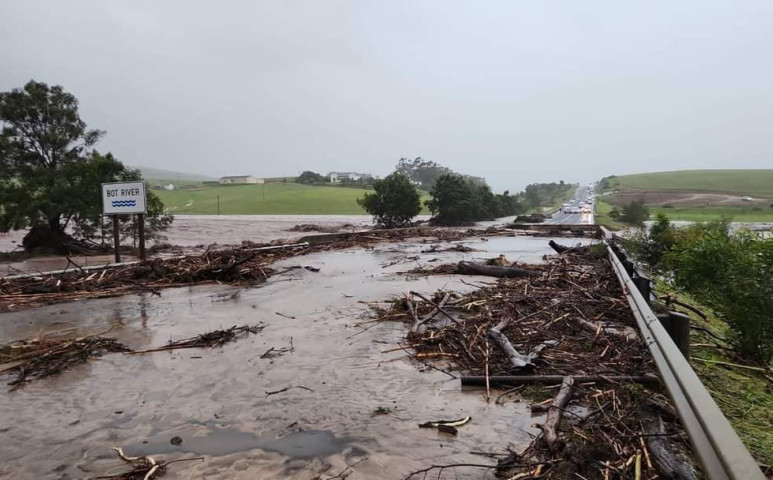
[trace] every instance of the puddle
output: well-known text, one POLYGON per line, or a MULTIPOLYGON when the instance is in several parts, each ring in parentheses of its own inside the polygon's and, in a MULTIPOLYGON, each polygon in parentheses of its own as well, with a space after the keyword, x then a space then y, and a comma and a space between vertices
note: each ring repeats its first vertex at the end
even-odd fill
MULTIPOLYGON (((284 260, 277 266, 310 265, 321 269, 317 273, 295 268, 257 288, 202 286, 163 290, 161 296, 135 295, 62 304, 0 315, 0 337, 6 339, 30 338, 42 330, 77 328, 78 335, 102 331, 114 325, 110 335, 138 350, 219 328, 263 322, 268 325, 262 332, 212 350, 182 350, 141 355, 112 354, 10 393, 0 388, 0 478, 64 479, 116 474, 124 466, 110 447, 121 446, 129 454, 161 455, 166 460, 202 455, 205 461, 176 463, 168 469, 164 479, 224 479, 285 478, 309 480, 324 472, 331 476, 361 458, 348 480, 391 480, 434 463, 481 462, 471 451, 503 451, 506 447, 523 448, 537 432, 527 404, 487 405, 480 391, 461 391, 458 380, 435 370, 422 371, 395 346, 405 337, 402 323, 368 324, 366 301, 379 300, 411 290, 431 292, 439 288, 467 291, 472 288, 453 275, 413 278, 395 274, 436 258, 441 262, 478 259, 504 254, 513 261, 538 261, 550 251, 546 238, 508 237, 463 242, 482 252, 421 254, 428 244, 412 243, 313 254, 284 260), (469 417, 473 418, 454 438, 416 425, 440 418, 469 417), (269 348, 284 349, 294 349, 274 358, 260 358, 269 348), (314 391, 295 388, 267 397, 266 392, 301 385, 314 391), (225 301, 213 301, 219 294, 241 292, 225 301), (184 439, 179 447, 169 444, 174 435, 184 439), (374 416, 373 412, 386 406, 392 413, 374 416), (395 247, 406 254, 387 251, 395 247), (419 257, 403 263, 406 256, 419 257)), ((480 478, 480 472, 458 471, 458 478, 480 478)), ((464 277, 466 283, 488 282, 491 278, 464 277)))
POLYGON ((182 438, 182 443, 176 446, 170 443, 170 437, 128 446, 123 449, 128 456, 165 454, 179 452, 184 452, 200 455, 222 456, 257 449, 278 454, 295 459, 308 459, 316 457, 326 457, 343 451, 349 444, 349 439, 336 437, 330 430, 306 430, 291 433, 276 439, 262 439, 250 433, 231 428, 210 426, 204 432, 198 431, 178 432, 176 436, 182 438))

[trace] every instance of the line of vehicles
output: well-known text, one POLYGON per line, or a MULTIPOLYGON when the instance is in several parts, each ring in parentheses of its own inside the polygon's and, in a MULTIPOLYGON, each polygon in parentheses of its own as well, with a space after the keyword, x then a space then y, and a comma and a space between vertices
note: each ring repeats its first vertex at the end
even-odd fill
POLYGON ((574 199, 567 203, 563 204, 560 210, 562 213, 573 214, 591 214, 593 210, 594 195, 592 193, 584 200, 580 200, 574 199))

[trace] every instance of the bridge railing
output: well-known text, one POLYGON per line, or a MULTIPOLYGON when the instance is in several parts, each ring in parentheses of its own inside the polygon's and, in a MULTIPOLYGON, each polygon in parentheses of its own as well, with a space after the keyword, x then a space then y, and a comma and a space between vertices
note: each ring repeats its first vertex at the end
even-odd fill
POLYGON ((714 480, 766 480, 761 470, 705 387, 657 317, 624 266, 624 262, 629 262, 622 250, 612 248, 612 235, 605 227, 601 228, 612 264, 636 320, 643 339, 647 346, 678 413, 682 424, 701 463, 707 478, 714 480), (623 258, 618 258, 618 251, 623 258))

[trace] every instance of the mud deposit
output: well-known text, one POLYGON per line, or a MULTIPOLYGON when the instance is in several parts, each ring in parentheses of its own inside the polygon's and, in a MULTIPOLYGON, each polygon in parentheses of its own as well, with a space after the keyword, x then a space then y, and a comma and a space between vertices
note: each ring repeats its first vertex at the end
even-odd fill
MULTIPOLYGON (((420 254, 427 244, 384 244, 371 251, 356 249, 294 257, 277 266, 308 265, 320 268, 319 273, 298 269, 272 278, 260 288, 242 289, 208 286, 163 290, 160 297, 147 294, 63 304, 0 315, 0 334, 4 340, 34 337, 39 332, 77 327, 79 334, 99 332, 116 325, 109 335, 137 350, 211 330, 261 322, 268 326, 260 333, 212 350, 193 349, 135 355, 111 354, 53 377, 42 379, 13 392, 0 389, 0 478, 84 478, 115 474, 125 467, 110 447, 121 446, 128 455, 157 455, 167 460, 203 455, 204 460, 171 464, 165 478, 249 479, 262 478, 310 479, 335 475, 358 460, 349 479, 395 479, 433 463, 492 463, 470 451, 502 452, 508 444, 524 447, 538 431, 530 426, 534 421, 526 404, 486 405, 479 392, 461 392, 458 381, 436 370, 425 370, 398 350, 384 354, 405 337, 402 323, 367 324, 368 308, 359 301, 380 299, 410 290, 432 292, 441 287, 462 291, 472 288, 451 276, 410 278, 396 274, 436 259, 445 262, 480 259, 505 254, 511 261, 536 262, 549 251, 546 238, 502 238, 461 242, 481 251, 420 254), (469 415, 474 419, 453 438, 434 430, 416 428, 418 423, 441 418, 459 418, 469 415), (294 347, 278 357, 260 358, 266 351, 294 347), (305 386, 278 393, 266 394, 291 386, 305 386), (176 436, 183 441, 175 446, 170 440, 176 436)), ((450 478, 484 478, 483 471, 449 471, 450 478)), ((466 277, 467 282, 491 280, 466 277)))

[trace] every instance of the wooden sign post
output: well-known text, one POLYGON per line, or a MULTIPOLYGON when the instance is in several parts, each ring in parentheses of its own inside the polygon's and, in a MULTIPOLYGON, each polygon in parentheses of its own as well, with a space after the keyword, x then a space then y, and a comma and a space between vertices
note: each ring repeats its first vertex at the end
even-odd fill
POLYGON ((103 213, 112 217, 115 255, 116 264, 121 262, 120 245, 120 232, 119 215, 138 215, 139 251, 141 261, 146 259, 144 222, 147 209, 145 183, 141 181, 134 182, 123 182, 105 183, 101 185, 102 189, 103 213))

